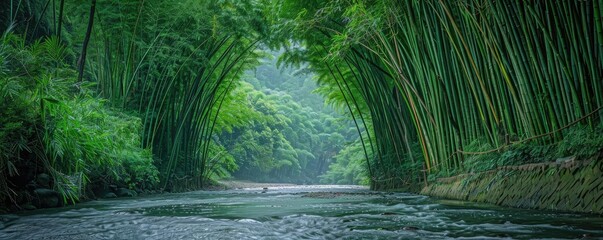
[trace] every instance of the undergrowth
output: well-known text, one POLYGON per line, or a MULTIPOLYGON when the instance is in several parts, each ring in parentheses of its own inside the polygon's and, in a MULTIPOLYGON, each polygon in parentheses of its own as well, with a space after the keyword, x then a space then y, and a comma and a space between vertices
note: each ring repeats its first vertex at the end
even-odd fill
POLYGON ((158 182, 158 172, 154 165, 150 149, 141 148, 140 132, 142 128, 140 118, 132 115, 115 111, 105 105, 103 100, 96 97, 91 89, 93 84, 86 82, 76 82, 76 71, 64 62, 68 57, 67 52, 55 38, 38 41, 30 45, 25 44, 23 38, 6 32, 0 40, 0 141, 0 205, 17 204, 16 193, 33 181, 36 175, 47 172, 52 178, 50 187, 62 195, 65 202, 75 202, 82 196, 89 182, 96 182, 116 184, 131 188, 144 189, 153 188, 158 182))
MULTIPOLYGON (((583 160, 599 156, 603 151, 603 123, 593 127, 586 125, 577 125, 569 128, 561 132, 562 136, 561 140, 552 144, 544 145, 532 142, 513 144, 499 152, 493 152, 484 154, 466 155, 461 169, 457 169, 447 172, 441 171, 430 174, 428 179, 431 181, 443 177, 448 177, 464 173, 477 173, 492 170, 502 166, 512 166, 535 163, 541 163, 555 161, 560 162, 572 160, 583 160)), ((465 152, 484 152, 495 148, 490 144, 481 139, 476 139, 463 148, 465 152)))

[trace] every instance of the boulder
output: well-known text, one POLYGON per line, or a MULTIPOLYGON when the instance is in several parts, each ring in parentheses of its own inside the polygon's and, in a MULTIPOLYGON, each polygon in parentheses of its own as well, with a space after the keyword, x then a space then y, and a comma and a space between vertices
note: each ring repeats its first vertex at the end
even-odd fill
POLYGON ((37 184, 35 180, 33 180, 29 182, 25 187, 26 190, 32 192, 37 188, 38 188, 39 185, 37 184))
POLYGON ((128 189, 126 188, 118 188, 115 192, 115 194, 119 197, 132 197, 136 196, 136 192, 128 189))
POLYGON ((118 196, 114 193, 110 192, 108 193, 107 193, 102 197, 105 198, 115 198, 118 196))
POLYGON ((29 203, 23 205, 20 207, 26 210, 33 210, 37 209, 35 206, 29 203))
POLYGON ((36 176, 36 182, 38 185, 39 186, 45 188, 50 188, 50 185, 51 179, 49 175, 45 173, 42 173, 36 176))
POLYGON ((20 205, 29 202, 32 197, 30 193, 26 190, 20 190, 22 191, 17 191, 14 198, 16 204, 20 205))
POLYGON ((34 195, 32 203, 33 203, 35 207, 40 208, 51 208, 60 206, 61 197, 60 197, 59 193, 53 190, 45 188, 39 188, 34 190, 34 195))
POLYGON ((402 228, 402 230, 411 231, 416 231, 420 229, 418 227, 410 226, 406 226, 402 228))

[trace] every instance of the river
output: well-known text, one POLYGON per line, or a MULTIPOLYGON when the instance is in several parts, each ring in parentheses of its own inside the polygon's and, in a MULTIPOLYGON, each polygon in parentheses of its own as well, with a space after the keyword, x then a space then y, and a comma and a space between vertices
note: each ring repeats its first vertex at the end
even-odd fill
POLYGON ((18 214, 0 215, 0 239, 249 239, 550 239, 603 238, 603 220, 600 216, 505 208, 489 205, 438 199, 413 194, 374 192, 362 187, 352 186, 291 186, 265 189, 259 188, 219 191, 201 191, 145 197, 91 201, 63 208, 35 210, 18 214))

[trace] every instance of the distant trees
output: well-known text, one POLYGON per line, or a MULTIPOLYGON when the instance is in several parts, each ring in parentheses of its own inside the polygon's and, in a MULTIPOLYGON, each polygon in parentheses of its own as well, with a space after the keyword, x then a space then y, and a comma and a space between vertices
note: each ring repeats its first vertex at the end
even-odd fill
MULTIPOLYGON (((233 175, 237 177, 251 180, 273 182, 318 183, 318 176, 326 171, 334 156, 348 139, 343 136, 347 130, 347 125, 334 123, 335 119, 333 115, 317 111, 309 106, 303 106, 287 93, 266 88, 257 89, 246 82, 242 82, 225 101, 225 105, 218 119, 217 130, 219 142, 225 146, 228 151, 236 161, 238 168, 233 175), (246 122, 244 124, 231 124, 234 120, 246 122)), ((272 77, 259 80, 251 76, 244 77, 245 81, 267 83, 271 81, 284 81, 280 75, 275 73, 272 77)), ((307 95, 297 97, 307 99, 320 97, 307 95)), ((274 65, 271 66, 271 71, 278 71, 274 65)))

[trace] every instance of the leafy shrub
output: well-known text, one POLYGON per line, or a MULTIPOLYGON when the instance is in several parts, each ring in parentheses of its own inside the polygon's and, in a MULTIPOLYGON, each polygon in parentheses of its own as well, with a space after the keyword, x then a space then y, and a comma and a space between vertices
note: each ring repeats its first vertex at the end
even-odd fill
POLYGON ((123 153, 122 156, 125 157, 123 164, 124 172, 122 179, 127 186, 131 189, 139 189, 143 190, 154 189, 159 182, 159 172, 153 164, 153 160, 151 151, 147 149, 140 151, 131 151, 123 153))
MULTIPOLYGON (((536 143, 522 143, 511 146, 500 153, 495 152, 486 154, 472 155, 467 155, 463 165, 466 172, 480 172, 490 170, 500 166, 518 165, 532 163, 546 162, 553 161, 557 158, 575 156, 579 159, 585 159, 597 155, 603 151, 603 123, 594 127, 583 125, 574 126, 564 131, 564 136, 562 140, 554 144, 546 145, 539 145, 536 143)), ((474 152, 487 151, 494 148, 482 140, 475 140, 465 147, 465 151, 474 152)), ((437 174, 429 177, 442 177, 437 174)))
POLYGON ((158 181, 158 172, 153 163, 152 156, 149 149, 143 149, 140 136, 142 126, 139 118, 113 110, 104 105, 104 100, 94 97, 90 82, 75 83, 76 72, 62 62, 65 52, 56 39, 52 38, 44 41, 38 41, 29 46, 25 45, 22 39, 11 34, 5 34, 1 40, 0 51, 0 103, 0 149, 0 201, 4 202, 13 195, 14 191, 9 188, 9 178, 24 170, 35 173, 42 171, 50 173, 54 179, 54 188, 64 196, 66 200, 77 200, 88 182, 99 180, 124 184, 131 187, 152 188, 158 181))
POLYGON ((369 177, 366 168, 366 162, 360 141, 355 141, 342 149, 335 157, 335 162, 330 165, 328 171, 324 174, 320 176, 320 183, 327 184, 352 184, 369 185, 369 177))
POLYGON ((579 159, 587 158, 599 153, 603 150, 603 123, 598 124, 600 125, 594 127, 583 125, 575 126, 564 131, 564 139, 557 144, 557 150, 555 156, 559 158, 560 157, 575 156, 579 159))
POLYGON ((48 142, 47 149, 52 153, 51 164, 54 168, 69 175, 82 172, 89 178, 100 179, 112 183, 121 183, 131 188, 153 188, 158 182, 158 172, 153 163, 152 156, 148 149, 142 149, 140 136, 141 128, 141 122, 139 118, 116 112, 103 105, 101 100, 87 96, 78 98, 55 104, 47 108, 49 125, 45 142, 48 142))
MULTIPOLYGON (((463 164, 464 170, 467 172, 480 172, 490 170, 496 168, 497 164, 496 160, 498 159, 500 154, 495 152, 491 152, 493 153, 469 155, 466 155, 463 164)), ((480 139, 476 139, 466 146, 465 145, 464 151, 471 152, 481 152, 490 150, 494 148, 493 146, 485 141, 480 139)))

